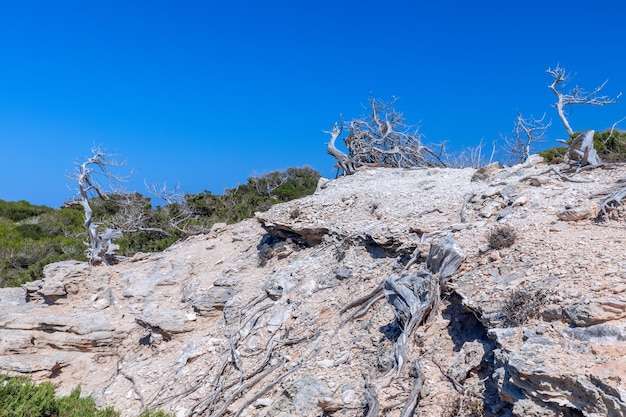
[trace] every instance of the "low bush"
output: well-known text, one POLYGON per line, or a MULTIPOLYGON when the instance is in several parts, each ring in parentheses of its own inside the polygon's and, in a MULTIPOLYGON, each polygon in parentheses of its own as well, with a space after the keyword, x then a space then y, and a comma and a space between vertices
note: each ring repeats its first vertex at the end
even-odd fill
POLYGON ((98 410, 92 397, 80 397, 80 388, 75 388, 69 396, 55 397, 55 388, 51 383, 47 382, 36 384, 26 377, 12 377, 0 375, 0 416, 5 417, 117 417, 121 414, 110 407, 98 410))
MULTIPOLYGON (((26 377, 10 377, 6 375, 0 375, 0 417, 119 417, 120 413, 112 407, 101 409, 97 408, 94 400, 91 396, 81 397, 81 391, 80 387, 75 388, 68 396, 56 396, 54 387, 49 381, 38 384, 26 377)), ((172 415, 159 410, 141 412, 140 417, 172 417, 172 415)))
MULTIPOLYGON (((614 129, 610 129, 602 132, 595 132, 593 140, 594 148, 603 162, 626 162, 626 132, 620 131, 614 129)), ((568 150, 568 146, 555 147, 539 152, 539 155, 543 157, 547 164, 558 164, 564 162, 565 156, 568 150)), ((569 143, 582 133, 576 131, 571 137, 569 143)))
POLYGON ((490 232, 487 237, 489 245, 494 249, 499 249, 508 247, 512 246, 516 239, 517 235, 515 231, 511 226, 505 225, 499 225, 490 232))
MULTIPOLYGON (((206 232, 216 223, 235 223, 254 216, 254 212, 267 210, 274 204, 310 195, 315 191, 320 174, 312 168, 306 166, 249 178, 247 183, 225 191, 223 195, 214 195, 207 191, 197 194, 187 194, 183 203, 175 203, 153 209, 151 199, 140 194, 111 194, 106 199, 96 198, 90 200, 96 222, 102 230, 107 227, 123 231, 123 236, 116 240, 120 255, 130 257, 139 252, 160 252, 187 235, 206 232), (187 216, 186 210, 190 210, 188 219, 180 228, 171 220, 187 216)), ((87 236, 84 226, 84 214, 82 205, 70 203, 57 210, 49 207, 32 205, 26 201, 8 202, 0 199, 0 287, 18 286, 27 282, 43 278, 43 267, 52 262, 71 259, 86 261, 85 243, 87 236)))
POLYGON ((503 305, 502 312, 505 318, 505 324, 508 326, 519 326, 532 319, 540 316, 543 307, 548 301, 549 292, 544 289, 533 289, 521 288, 512 292, 506 299, 503 305))

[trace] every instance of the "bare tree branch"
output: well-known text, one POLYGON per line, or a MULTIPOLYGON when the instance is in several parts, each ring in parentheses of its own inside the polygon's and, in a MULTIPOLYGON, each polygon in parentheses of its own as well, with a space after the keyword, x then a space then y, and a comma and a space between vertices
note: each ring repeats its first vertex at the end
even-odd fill
POLYGON ((551 121, 545 122, 546 113, 544 113, 541 118, 536 118, 532 115, 528 119, 523 117, 522 113, 518 113, 511 138, 507 136, 501 136, 505 144, 505 152, 510 155, 513 163, 521 163, 527 160, 531 153, 531 148, 533 143, 541 141, 544 137, 547 130, 551 125, 551 121))
POLYGON ((343 152, 336 147, 335 143, 336 141, 342 133, 343 129, 343 119, 341 119, 341 123, 334 125, 331 131, 327 131, 323 132, 331 135, 331 139, 327 145, 327 152, 337 160, 336 167, 345 175, 350 175, 355 172, 355 168, 348 155, 343 152))
POLYGON ((276 171, 265 175, 257 177, 251 177, 249 180, 254 186, 257 191, 261 196, 272 197, 272 193, 277 189, 283 185, 289 178, 289 174, 285 171, 276 171))
POLYGON ((330 132, 325 132, 332 136, 326 151, 337 160, 336 165, 344 175, 351 175, 358 167, 365 166, 407 167, 419 167, 433 165, 445 165, 438 156, 422 144, 422 135, 404 122, 403 116, 393 108, 396 98, 388 104, 370 97, 370 114, 363 118, 353 120, 347 123, 336 124, 330 132), (343 140, 348 151, 348 155, 337 148, 335 143, 342 133, 344 128, 348 131, 348 135, 343 140))
POLYGON ((107 219, 105 223, 109 226, 124 233, 142 232, 153 233, 157 233, 164 236, 168 236, 171 234, 162 228, 150 226, 152 219, 152 209, 150 199, 138 193, 129 194, 114 194, 108 197, 116 202, 118 208, 113 216, 107 219))
POLYGON ((566 93, 562 92, 562 87, 573 78, 571 74, 557 64, 555 69, 549 68, 545 71, 554 78, 552 83, 548 86, 553 93, 557 96, 557 103, 555 104, 559 116, 570 137, 574 132, 569 123, 565 111, 565 106, 579 104, 585 104, 599 106, 616 103, 621 94, 614 98, 599 95, 606 84, 608 80, 606 81, 589 93, 576 86, 570 92, 566 93))
POLYGON ((460 151, 461 152, 448 153, 444 143, 441 144, 440 160, 444 161, 444 165, 451 168, 479 168, 491 164, 493 161, 496 150, 496 142, 494 141, 489 155, 489 159, 487 159, 483 151, 485 145, 484 140, 482 137, 477 146, 468 147, 460 151))
POLYGON ((123 178, 115 175, 108 168, 114 166, 124 166, 125 162, 118 162, 112 159, 112 155, 105 153, 99 146, 92 148, 92 156, 82 163, 76 163, 76 169, 69 177, 78 181, 80 202, 83 207, 85 215, 85 221, 84 225, 87 230, 89 239, 87 253, 90 265, 109 264, 115 263, 116 257, 115 252, 117 245, 112 244, 113 240, 122 236, 122 231, 107 229, 101 234, 98 229, 98 224, 93 221, 93 211, 89 203, 89 199, 96 196, 105 199, 109 196, 98 180, 99 176, 111 184, 123 181, 123 178))
POLYGON ((182 233, 188 234, 187 225, 194 215, 193 211, 187 202, 186 196, 180 192, 180 183, 170 190, 165 182, 163 185, 155 184, 144 183, 149 193, 167 203, 167 207, 164 209, 167 213, 170 226, 174 229, 182 233))

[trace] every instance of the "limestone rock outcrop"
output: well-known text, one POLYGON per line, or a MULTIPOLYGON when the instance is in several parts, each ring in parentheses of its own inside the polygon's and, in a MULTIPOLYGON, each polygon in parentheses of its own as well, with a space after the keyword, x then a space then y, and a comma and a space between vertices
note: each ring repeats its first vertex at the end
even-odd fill
POLYGON ((65 394, 78 385, 101 405, 113 405, 126 416, 135 416, 145 409, 161 408, 178 416, 341 416, 406 415, 413 409, 418 416, 626 416, 626 266, 623 216, 597 218, 600 199, 617 188, 619 179, 626 177, 626 167, 599 168, 566 175, 534 158, 525 164, 504 168, 492 166, 478 172, 473 169, 363 169, 350 176, 326 182, 314 195, 275 206, 253 218, 234 225, 218 225, 207 235, 192 236, 161 253, 141 254, 111 267, 94 267, 71 261, 46 266, 44 278, 17 289, 0 289, 0 371, 51 381, 65 394), (383 284, 403 275, 422 276, 427 270, 439 279, 440 298, 407 335, 402 310, 385 299, 383 284), (496 250, 487 245, 489 232, 502 223, 516 230, 515 243, 496 250), (405 344, 402 368, 397 366, 399 337, 405 344), (450 238, 448 246, 432 245, 450 238))

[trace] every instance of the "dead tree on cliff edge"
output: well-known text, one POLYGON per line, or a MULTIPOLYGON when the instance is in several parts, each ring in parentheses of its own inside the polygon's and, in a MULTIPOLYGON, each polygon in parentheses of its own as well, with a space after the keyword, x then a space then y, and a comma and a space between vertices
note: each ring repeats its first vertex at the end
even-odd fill
POLYGON ((356 119, 346 123, 335 124, 332 130, 325 132, 331 135, 331 139, 328 143, 327 152, 337 160, 336 165, 344 176, 353 174, 357 168, 364 166, 409 167, 419 167, 435 165, 444 165, 438 156, 422 144, 421 135, 417 130, 412 131, 412 127, 406 124, 402 115, 392 107, 396 100, 385 103, 370 97, 370 114, 364 118, 356 119), (347 154, 336 147, 335 143, 345 128, 349 133, 343 140, 348 152, 347 154))
POLYGON ((100 176, 109 183, 123 180, 109 171, 110 166, 123 166, 124 162, 117 162, 111 159, 111 155, 106 153, 99 147, 94 147, 92 151, 92 156, 82 163, 76 163, 76 169, 69 177, 78 181, 78 196, 84 210, 85 220, 84 225, 88 232, 87 255, 90 265, 110 264, 114 263, 116 258, 114 252, 117 247, 112 241, 123 236, 121 231, 107 228, 101 233, 97 225, 93 220, 93 211, 89 203, 90 198, 94 197, 107 198, 107 194, 98 180, 100 176))
POLYGON ((545 71, 554 78, 553 82, 548 86, 553 93, 557 96, 557 101, 555 105, 559 116, 570 137, 572 136, 574 132, 569 123, 565 111, 565 107, 570 105, 581 104, 600 106, 616 103, 621 95, 621 92, 616 98, 611 98, 607 96, 600 96, 599 94, 606 84, 607 80, 589 94, 577 86, 567 94, 562 91, 562 87, 572 78, 571 74, 566 72, 566 70, 557 65, 555 69, 549 68, 545 71))

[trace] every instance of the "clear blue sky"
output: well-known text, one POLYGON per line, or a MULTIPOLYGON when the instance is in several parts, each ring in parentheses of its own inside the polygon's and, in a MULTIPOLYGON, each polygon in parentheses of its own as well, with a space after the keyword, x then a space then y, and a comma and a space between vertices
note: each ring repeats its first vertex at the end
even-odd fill
MULTIPOLYGON (((126 190, 146 193, 143 182, 181 184, 182 191, 222 193, 253 175, 308 164, 326 176, 334 176, 333 159, 325 154, 325 133, 342 113, 346 119, 362 116, 369 94, 384 100, 399 96, 396 106, 410 123, 419 123, 426 143, 446 142, 455 149, 476 145, 482 138, 489 143, 511 130, 518 111, 539 116, 546 112, 553 122, 543 149, 566 135, 552 106, 556 97, 547 88, 550 79, 545 70, 558 64, 577 74, 574 83, 589 90, 609 79, 604 91, 610 96, 626 90, 626 69, 624 53, 626 4, 622 1, 472 1, 237 1, 28 1, 0 1, 0 200, 21 200, 58 207, 73 196, 73 183, 65 178, 76 160, 89 156, 92 145, 100 145, 128 163, 124 172, 134 171, 126 190)), ((625 100, 604 108, 574 108, 570 121, 575 130, 589 129, 603 130, 626 115, 625 100)))

